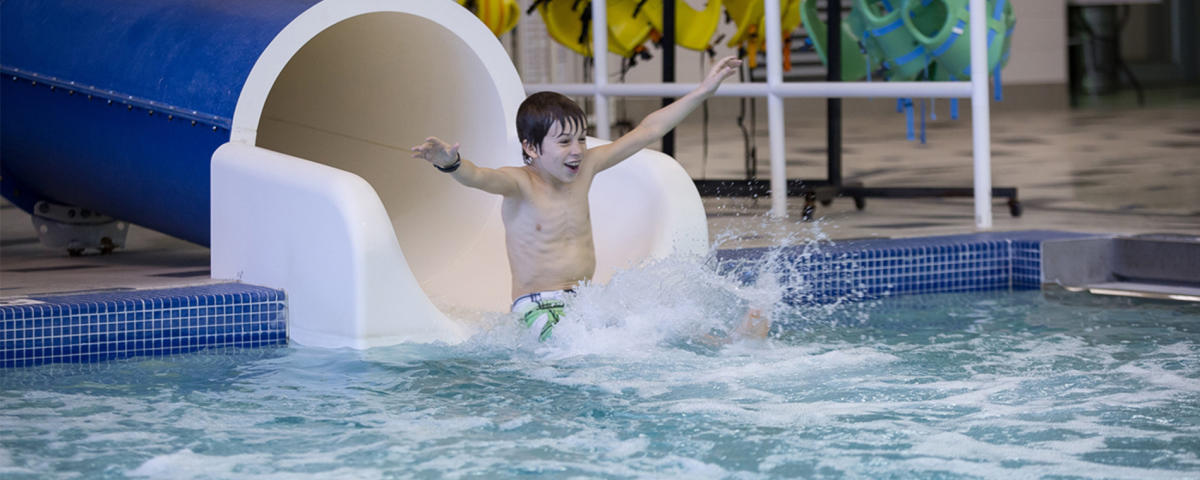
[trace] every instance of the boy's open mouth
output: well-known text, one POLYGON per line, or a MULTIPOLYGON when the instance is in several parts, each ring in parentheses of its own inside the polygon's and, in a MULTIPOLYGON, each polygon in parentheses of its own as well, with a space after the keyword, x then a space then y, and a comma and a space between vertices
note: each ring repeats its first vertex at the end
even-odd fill
POLYGON ((567 162, 563 164, 567 167, 567 168, 573 172, 577 172, 580 166, 580 162, 576 161, 577 162, 567 162))

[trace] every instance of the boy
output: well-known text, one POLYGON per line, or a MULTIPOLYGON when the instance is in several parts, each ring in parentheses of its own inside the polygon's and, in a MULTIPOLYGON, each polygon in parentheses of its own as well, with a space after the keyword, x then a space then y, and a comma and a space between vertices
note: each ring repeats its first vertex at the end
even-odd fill
POLYGON ((585 146, 586 118, 580 107, 562 94, 542 92, 529 96, 518 109, 517 128, 525 164, 521 167, 482 168, 461 157, 458 144, 451 146, 436 137, 430 137, 422 144, 412 148, 414 158, 425 159, 463 185, 503 196, 502 215, 512 279, 513 312, 522 313, 525 326, 540 325, 540 341, 548 338, 554 325, 561 319, 565 296, 573 293, 573 286, 592 278, 596 262, 589 210, 588 193, 595 175, 617 164, 665 135, 715 91, 721 82, 737 71, 742 62, 733 56, 717 62, 696 89, 669 105, 650 114, 633 130, 609 144, 589 149, 585 146))

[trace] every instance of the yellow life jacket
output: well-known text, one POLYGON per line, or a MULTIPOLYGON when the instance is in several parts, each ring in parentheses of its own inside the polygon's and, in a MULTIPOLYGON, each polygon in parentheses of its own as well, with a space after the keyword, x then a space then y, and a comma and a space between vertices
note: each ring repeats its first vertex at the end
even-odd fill
MULTIPOLYGON (((763 0, 725 0, 726 10, 738 28, 727 44, 728 47, 742 46, 747 52, 747 64, 751 69, 757 66, 757 52, 765 47, 765 9, 763 0)), ((785 70, 790 70, 790 32, 798 27, 801 22, 801 18, 799 6, 801 0, 782 0, 781 5, 781 32, 784 42, 783 51, 784 55, 783 64, 785 70)))
POLYGON ((630 57, 646 42, 654 28, 643 14, 638 11, 638 5, 642 0, 608 0, 607 5, 607 22, 609 37, 609 51, 623 57, 630 57))
POLYGON ((475 15, 498 37, 510 31, 515 28, 520 17, 520 8, 516 0, 470 0, 469 5, 467 0, 456 0, 458 4, 470 8, 475 15))
MULTIPOLYGON (((675 44, 682 47, 698 51, 707 51, 711 46, 711 41, 719 23, 722 4, 722 0, 709 0, 703 10, 695 10, 683 0, 676 0, 676 17, 675 44)), ((663 31, 663 2, 668 0, 642 0, 643 5, 639 14, 659 32, 663 31)))
MULTIPOLYGON (((537 8, 552 39, 571 50, 585 56, 592 56, 591 13, 591 0, 545 0, 537 4, 537 8)), ((644 19, 633 16, 638 0, 608 0, 607 5, 608 51, 624 57, 632 56, 650 35, 652 28, 644 19)))

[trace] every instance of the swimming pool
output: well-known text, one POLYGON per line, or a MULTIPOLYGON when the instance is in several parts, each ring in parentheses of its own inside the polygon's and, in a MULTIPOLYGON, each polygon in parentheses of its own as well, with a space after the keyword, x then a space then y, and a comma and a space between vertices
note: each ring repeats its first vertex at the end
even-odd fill
POLYGON ((503 318, 482 319, 495 327, 462 345, 406 345, 358 351, 294 347, 209 351, 163 358, 134 358, 94 364, 56 364, 0 371, 0 474, 7 478, 41 478, 49 471, 65 477, 278 478, 504 478, 530 476, 605 478, 1180 478, 1200 476, 1200 306, 1039 291, 902 296, 858 303, 800 305, 777 313, 773 339, 712 346, 696 340, 704 333, 724 329, 758 293, 719 277, 668 266, 615 277, 609 285, 584 288, 576 302, 576 320, 542 345, 503 318))

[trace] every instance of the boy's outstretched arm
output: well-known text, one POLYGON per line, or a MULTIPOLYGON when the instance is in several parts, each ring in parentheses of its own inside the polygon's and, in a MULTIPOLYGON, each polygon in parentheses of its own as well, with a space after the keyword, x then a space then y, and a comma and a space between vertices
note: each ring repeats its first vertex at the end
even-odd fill
POLYGON ((722 81, 734 74, 742 63, 740 59, 730 56, 721 59, 714 64, 704 80, 692 91, 668 105, 647 115, 636 128, 609 144, 589 150, 588 155, 596 159, 595 163, 598 173, 615 165, 662 137, 681 122, 706 99, 714 93, 722 81))
POLYGON ((495 194, 507 196, 515 195, 520 192, 518 184, 514 178, 496 169, 480 167, 459 155, 460 145, 456 143, 452 146, 435 137, 428 137, 425 142, 410 149, 413 153, 412 157, 424 159, 440 169, 445 171, 461 184, 495 194))

